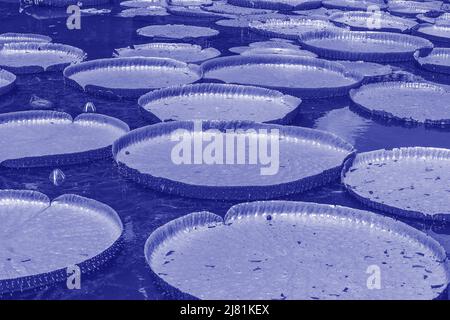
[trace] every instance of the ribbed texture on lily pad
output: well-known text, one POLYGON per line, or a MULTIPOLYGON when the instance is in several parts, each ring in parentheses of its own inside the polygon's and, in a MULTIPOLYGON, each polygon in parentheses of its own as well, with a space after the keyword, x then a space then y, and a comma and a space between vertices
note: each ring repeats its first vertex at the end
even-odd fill
POLYGON ((349 159, 345 164, 341 176, 344 185, 349 193, 367 206, 395 215, 424 220, 450 221, 450 211, 448 207, 448 186, 445 182, 449 180, 450 164, 450 150, 438 148, 416 147, 407 147, 388 150, 382 149, 359 154, 353 159, 349 159))
POLYGON ((61 71, 66 67, 71 64, 79 63, 85 59, 86 55, 83 50, 72 46, 56 43, 30 42, 14 42, 6 43, 0 47, 0 67, 4 68, 16 74, 25 74, 57 71, 61 71))
POLYGON ((162 192, 195 198, 234 200, 270 199, 295 193, 300 193, 333 181, 338 177, 344 160, 354 155, 353 147, 338 137, 330 133, 313 129, 266 124, 243 121, 201 121, 203 133, 213 129, 218 135, 216 139, 224 138, 226 133, 265 130, 265 135, 271 135, 276 130, 281 141, 278 172, 274 175, 261 175, 259 165, 215 164, 204 164, 195 165, 183 164, 175 165, 172 158, 173 142, 172 137, 183 130, 192 134, 197 134, 194 121, 175 121, 139 128, 120 138, 113 144, 113 154, 121 174, 137 182, 162 192))
POLYGON ((299 96, 303 99, 314 98, 321 98, 347 95, 350 89, 359 86, 363 80, 363 76, 357 73, 348 72, 345 67, 336 62, 328 61, 309 57, 293 56, 271 55, 258 54, 260 55, 234 56, 213 59, 205 62, 201 66, 204 79, 215 79, 228 83, 256 85, 278 90, 284 93, 299 96))
POLYGON ((368 84, 356 89, 351 90, 350 95, 355 107, 376 117, 388 120, 394 119, 409 125, 421 123, 428 126, 445 127, 450 126, 450 106, 447 104, 450 99, 450 91, 444 86, 430 82, 409 80, 411 81, 387 81, 368 84))
POLYGON ((74 119, 67 113, 52 111, 24 111, 0 114, 0 131, 4 139, 0 152, 0 165, 7 167, 43 167, 59 165, 68 165, 86 162, 111 156, 111 143, 129 130, 128 126, 120 120, 105 115, 89 113, 81 114, 74 119), (99 135, 93 140, 91 134, 99 135))
POLYGON ((14 88, 16 80, 16 76, 12 73, 5 70, 0 69, 0 96, 9 92, 14 88))
POLYGON ((228 0, 228 4, 229 3, 233 5, 247 7, 263 9, 276 10, 284 11, 299 10, 306 10, 315 9, 320 7, 322 1, 318 0, 228 0))
POLYGON ((421 56, 417 53, 415 56, 416 61, 419 66, 427 70, 434 72, 446 74, 450 74, 450 48, 435 48, 430 54, 425 56, 421 56))
POLYGON ((299 39, 303 48, 312 51, 322 57, 332 59, 358 61, 360 60, 372 62, 402 62, 414 60, 413 54, 417 51, 422 55, 427 54, 432 51, 433 45, 430 41, 419 37, 396 33, 380 32, 338 31, 326 30, 328 31, 311 32, 300 36, 299 39))
POLYGON ((67 267, 78 266, 83 274, 93 273, 118 253, 122 245, 123 225, 117 213, 110 207, 94 200, 71 194, 62 195, 52 201, 45 195, 39 192, 27 190, 0 190, 0 215, 2 219, 4 228, 0 227, 0 232, 6 232, 3 236, 8 237, 0 245, 1 266, 0 279, 0 296, 32 289, 36 289, 60 282, 64 282, 68 280, 67 267), (12 227, 17 231, 13 234, 9 234, 7 226, 12 227), (46 232, 50 227, 53 232, 46 232))
POLYGON ((297 114, 301 99, 292 96, 284 95, 280 92, 259 87, 213 83, 189 85, 172 87, 153 91, 139 98, 138 102, 144 115, 150 120, 164 121, 177 120, 246 120, 260 122, 286 124, 292 121, 297 114))
MULTIPOLYGON (((67 7, 71 5, 76 5, 80 2, 77 0, 27 0, 29 1, 36 5, 40 6, 49 7, 67 7)), ((110 0, 83 0, 82 3, 83 3, 83 7, 90 6, 94 6, 107 4, 111 2, 110 0)))
POLYGON ((177 299, 380 299, 404 299, 406 295, 411 299, 424 299, 443 298, 449 279, 445 250, 437 241, 407 224, 370 212, 338 206, 301 202, 279 201, 266 201, 239 204, 230 208, 224 219, 210 212, 197 212, 178 218, 155 230, 146 241, 144 253, 154 278, 161 287, 177 299), (383 282, 391 290, 370 290, 367 286, 366 277, 359 279, 370 264, 382 266, 383 282), (425 278, 414 266, 419 262, 431 272, 425 278))
POLYGON ((191 83, 201 79, 201 74, 199 66, 171 59, 147 57, 125 57, 123 58, 115 58, 94 60, 67 67, 64 71, 65 80, 67 84, 92 94, 112 98, 136 98, 152 90, 173 85, 191 83))

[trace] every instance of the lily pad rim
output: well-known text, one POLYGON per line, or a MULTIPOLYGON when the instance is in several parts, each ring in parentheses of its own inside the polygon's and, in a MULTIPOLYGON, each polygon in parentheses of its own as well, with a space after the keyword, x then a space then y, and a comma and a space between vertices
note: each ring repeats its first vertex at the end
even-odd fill
POLYGON ((356 216, 357 221, 364 221, 364 218, 380 225, 388 225, 388 222, 392 223, 392 227, 388 226, 389 232, 396 231, 410 237, 426 246, 436 254, 442 264, 445 271, 446 281, 446 286, 442 290, 434 299, 440 297, 445 291, 450 281, 450 269, 447 264, 448 259, 444 248, 434 239, 421 231, 391 217, 380 215, 370 211, 356 209, 339 205, 323 204, 309 202, 274 200, 269 201, 260 201, 241 203, 232 206, 227 212, 224 218, 216 214, 207 211, 199 212, 194 212, 170 221, 154 230, 147 239, 144 246, 144 256, 147 264, 154 278, 157 279, 157 283, 175 297, 181 297, 189 299, 200 299, 173 286, 157 275, 152 266, 152 256, 162 243, 174 237, 179 233, 193 231, 199 227, 217 226, 224 225, 245 219, 262 219, 267 220, 268 216, 273 219, 277 219, 277 215, 297 215, 300 213, 280 213, 276 210, 289 208, 294 210, 298 208, 303 211, 300 215, 316 215, 313 209, 325 211, 320 215, 327 217, 332 215, 354 220, 356 216), (254 213, 261 207, 265 212, 261 214, 254 213), (311 208, 311 212, 305 212, 307 207, 311 208))
POLYGON ((281 134, 292 136, 300 136, 303 140, 322 141, 330 147, 345 153, 342 163, 333 167, 325 169, 320 173, 286 182, 258 186, 242 185, 209 186, 178 181, 175 179, 157 176, 147 173, 142 173, 137 169, 129 167, 118 159, 118 154, 128 146, 158 137, 166 135, 179 129, 193 130, 195 121, 169 121, 146 126, 133 130, 116 140, 113 144, 112 149, 113 157, 121 174, 137 182, 157 191, 192 198, 223 200, 253 200, 272 199, 279 196, 296 193, 301 193, 314 187, 323 185, 334 181, 338 178, 345 160, 354 156, 356 151, 354 147, 339 137, 329 132, 309 128, 245 121, 229 121, 211 120, 201 122, 204 129, 215 129, 219 130, 232 129, 255 129, 259 128, 268 129, 278 129, 281 134))
POLYGON ((198 94, 223 95, 238 96, 242 95, 263 96, 278 99, 292 108, 291 112, 300 107, 303 102, 301 98, 285 94, 279 91, 262 87, 235 84, 215 83, 197 83, 178 86, 173 86, 152 91, 145 94, 138 99, 138 104, 142 112, 152 113, 145 107, 151 103, 160 100, 173 97, 181 97, 190 96, 198 94), (233 90, 239 91, 234 93, 233 90))
POLYGON ((350 89, 349 95, 352 105, 365 112, 382 119, 392 119, 400 121, 401 123, 420 124, 433 127, 450 127, 450 118, 436 119, 426 119, 423 121, 411 118, 405 118, 399 117, 390 112, 382 110, 374 109, 365 106, 356 101, 356 95, 362 91, 372 88, 394 87, 398 88, 399 87, 418 86, 424 88, 429 88, 438 91, 448 93, 450 94, 450 90, 443 87, 438 83, 434 83, 426 80, 420 81, 412 79, 403 81, 399 80, 380 81, 364 84, 358 88, 350 89))
POLYGON ((399 147, 401 148, 384 149, 380 149, 356 154, 353 158, 346 160, 341 173, 341 182, 349 194, 368 207, 385 212, 394 216, 398 216, 421 221, 433 221, 449 223, 450 221, 450 211, 446 213, 440 213, 432 215, 422 212, 411 210, 403 209, 375 201, 369 199, 353 190, 346 182, 346 175, 354 166, 365 161, 370 162, 381 158, 390 156, 397 160, 404 158, 418 158, 413 155, 409 155, 409 153, 419 153, 421 157, 441 160, 443 156, 446 161, 450 160, 450 149, 430 147, 399 147), (398 154, 402 155, 404 153, 408 154, 403 157, 399 156, 398 154))
POLYGON ((148 25, 140 28, 136 30, 137 35, 144 37, 151 38, 173 39, 179 39, 200 38, 205 38, 214 37, 220 34, 220 31, 216 29, 208 27, 194 25, 176 24, 178 23, 173 24, 169 23, 167 24, 161 25, 163 24, 148 25), (199 29, 211 31, 210 34, 197 36, 187 36, 180 38, 174 38, 170 36, 158 35, 146 35, 142 34, 142 30, 146 28, 155 27, 169 27, 167 26, 176 27, 191 27, 197 29, 199 29))
MULTIPOLYGON (((116 254, 120 249, 123 242, 124 226, 117 212, 109 206, 99 201, 74 194, 64 194, 57 197, 52 200, 45 194, 38 191, 30 190, 2 189, 0 192, 0 200, 14 198, 20 201, 28 201, 40 203, 46 205, 46 210, 54 204, 72 205, 89 210, 100 212, 109 216, 119 229, 120 233, 119 237, 107 248, 103 251, 92 257, 77 264, 80 267, 82 274, 88 274, 96 270, 116 254)), ((58 269, 46 273, 42 273, 16 278, 0 280, 0 298, 3 294, 7 294, 40 288, 60 282, 66 281, 67 277, 67 269, 58 269)))
POLYGON ((417 64, 421 67, 427 70, 434 72, 450 74, 450 48, 444 48, 438 47, 440 48, 434 48, 428 55, 422 56, 417 51, 414 55, 417 64), (435 55, 441 55, 439 54, 443 54, 447 56, 449 61, 448 65, 429 62, 428 59, 429 58, 435 55))
MULTIPOLYGON (((172 48, 177 47, 180 49, 188 49, 188 50, 192 49, 200 53, 210 53, 214 55, 213 58, 220 56, 221 52, 217 49, 213 47, 203 47, 197 44, 193 44, 180 42, 152 42, 146 43, 141 44, 131 45, 127 47, 114 49, 113 54, 113 58, 124 58, 128 56, 121 56, 120 53, 121 50, 134 50, 159 49, 164 50, 164 49, 168 50, 172 48)), ((198 62, 206 61, 202 59, 194 61, 188 62, 186 63, 190 64, 194 64, 198 62)), ((153 58, 172 59, 170 58, 165 58, 156 56, 153 58)), ((185 62, 180 60, 175 60, 178 61, 185 62)), ((136 55, 132 57, 137 57, 136 55)))
POLYGON ((200 65, 205 80, 208 79, 207 73, 215 70, 232 66, 258 64, 273 64, 304 65, 309 65, 307 66, 315 65, 336 72, 340 73, 345 77, 351 78, 357 82, 361 82, 363 78, 359 73, 348 71, 347 72, 345 67, 336 62, 318 58, 303 56, 285 56, 273 54, 261 54, 257 55, 235 55, 220 57, 206 61, 200 65))
POLYGON ((8 32, 0 34, 0 42, 3 43, 8 43, 27 42, 48 43, 52 42, 54 40, 49 36, 40 34, 32 33, 23 33, 11 32, 8 32), (21 40, 17 41, 5 41, 1 39, 5 37, 14 37, 18 38, 23 37, 31 37, 34 39, 30 40, 22 41, 21 40))
MULTIPOLYGON (((329 16, 329 20, 334 23, 338 26, 344 25, 349 27, 355 31, 360 31, 369 30, 369 27, 365 28, 366 27, 356 27, 342 20, 349 16, 355 16, 366 17, 366 19, 371 16, 373 16, 373 13, 364 11, 348 11, 344 12, 335 12, 329 16)), ((382 28, 377 30, 382 31, 389 31, 394 32, 394 30, 398 30, 402 32, 407 32, 415 28, 420 23, 412 21, 408 19, 393 15, 392 15, 387 12, 381 12, 381 17, 387 17, 393 21, 404 24, 405 28, 391 27, 380 27, 382 28)))
MULTIPOLYGON (((106 125, 111 126, 121 131, 123 135, 127 134, 130 130, 126 123, 116 118, 101 114, 91 113, 83 113, 74 118, 69 114, 64 112, 45 110, 29 110, 27 111, 22 111, 0 114, 0 126, 4 124, 6 125, 11 124, 19 126, 28 125, 22 121, 46 120, 67 122, 68 124, 81 123, 95 123, 101 126, 106 125)), ((70 165, 82 163, 93 160, 107 157, 111 157, 111 150, 112 143, 104 147, 77 152, 57 154, 52 154, 36 156, 33 155, 20 158, 5 159, 0 162, 0 166, 16 168, 31 167, 45 167, 61 165, 70 165)))
POLYGON ((30 50, 38 52, 45 50, 52 52, 58 52, 69 55, 76 59, 77 61, 57 63, 44 67, 32 64, 17 67, 0 64, 0 67, 7 70, 18 74, 27 73, 45 72, 55 70, 59 70, 67 67, 68 66, 80 64, 87 58, 87 54, 80 48, 65 44, 60 43, 46 42, 11 42, 0 45, 0 57, 3 52, 12 51, 23 51, 30 54, 30 50), (29 69, 33 71, 28 72, 29 69))

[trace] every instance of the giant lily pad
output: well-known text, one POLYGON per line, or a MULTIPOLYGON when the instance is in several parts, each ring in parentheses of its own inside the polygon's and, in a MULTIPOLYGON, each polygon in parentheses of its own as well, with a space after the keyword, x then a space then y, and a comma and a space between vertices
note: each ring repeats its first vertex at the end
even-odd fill
POLYGON ((80 115, 74 119, 67 113, 50 111, 25 111, 0 114, 0 165, 11 167, 29 167, 73 164, 111 156, 111 144, 118 138, 130 130, 128 126, 120 120, 104 115, 87 113, 80 115))
POLYGON ((450 150, 446 149, 414 147, 389 150, 379 150, 358 154, 354 160, 347 163, 343 173, 342 180, 350 194, 367 205, 394 214, 413 218, 443 220, 449 221, 450 211, 448 203, 449 196, 450 166, 450 150))
POLYGON ((0 67, 4 68, 16 74, 29 73, 35 73, 47 71, 58 71, 62 70, 67 66, 71 64, 78 63, 84 60, 86 56, 82 50, 71 46, 61 44, 47 43, 40 43, 18 42, 16 43, 5 43, 0 49, 0 67))
POLYGON ((145 247, 145 257, 155 277, 163 287, 177 298, 223 299, 227 300, 318 299, 430 299, 443 297, 449 280, 445 250, 435 240, 414 228, 396 220, 369 212, 344 207, 302 202, 273 201, 240 204, 232 207, 223 220, 220 216, 207 212, 193 213, 170 222, 154 231, 147 240, 145 247))
POLYGON ((141 97, 138 102, 143 112, 151 118, 156 118, 161 121, 180 120, 248 120, 258 122, 276 122, 285 123, 290 121, 296 114, 301 100, 292 96, 284 95, 280 92, 263 88, 248 86, 221 84, 198 84, 192 85, 172 87, 151 92, 141 97))
POLYGON ((369 84, 352 91, 350 95, 353 102, 361 109, 379 117, 390 119, 394 119, 409 123, 422 123, 431 125, 444 126, 450 125, 450 92, 444 87, 436 84, 425 82, 415 82, 389 81, 384 82, 369 84))
POLYGON ((117 213, 110 207, 94 200, 74 195, 62 195, 52 201, 45 195, 39 192, 24 190, 0 190, 0 217, 2 222, 0 228, 0 294, 36 288, 67 280, 68 272, 74 272, 76 266, 80 269, 82 273, 90 273, 97 269, 117 253, 120 247, 123 226, 117 213))
POLYGON ((396 33, 382 32, 337 31, 326 30, 328 31, 312 32, 300 36, 300 41, 305 49, 312 51, 321 57, 342 60, 360 60, 372 62, 400 62, 413 60, 415 51, 419 51, 421 55, 429 53, 433 48, 433 44, 429 41, 419 37, 396 33))
POLYGON ((113 151, 120 173, 142 184, 159 191, 190 197, 213 199, 261 199, 274 198, 294 193, 299 193, 335 180, 344 160, 353 154, 353 148, 335 135, 312 129, 237 121, 230 122, 220 121, 173 121, 141 128, 131 132, 114 143, 113 151), (259 144, 258 152, 254 149, 259 144))
POLYGON ((202 64, 204 78, 220 80, 226 83, 245 84, 256 85, 275 89, 306 98, 320 98, 334 96, 342 96, 348 94, 349 88, 358 87, 362 80, 362 75, 347 72, 343 66, 337 63, 308 57, 258 54, 259 55, 236 56, 212 59, 202 64))
POLYGON ((64 70, 64 75, 67 83, 87 92, 105 96, 132 98, 138 97, 152 89, 167 87, 180 84, 185 84, 194 82, 200 79, 201 75, 198 66, 171 59, 143 57, 126 57, 124 58, 117 58, 93 60, 69 67, 64 70))

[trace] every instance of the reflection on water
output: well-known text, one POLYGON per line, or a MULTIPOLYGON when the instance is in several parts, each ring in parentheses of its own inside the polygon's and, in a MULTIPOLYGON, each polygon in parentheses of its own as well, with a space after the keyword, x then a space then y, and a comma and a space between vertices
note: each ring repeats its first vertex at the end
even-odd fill
POLYGON ((337 135, 353 145, 356 143, 356 139, 364 134, 370 125, 371 121, 363 118, 351 111, 349 107, 344 108, 331 110, 322 117, 316 120, 315 128, 318 129, 331 132, 337 135))

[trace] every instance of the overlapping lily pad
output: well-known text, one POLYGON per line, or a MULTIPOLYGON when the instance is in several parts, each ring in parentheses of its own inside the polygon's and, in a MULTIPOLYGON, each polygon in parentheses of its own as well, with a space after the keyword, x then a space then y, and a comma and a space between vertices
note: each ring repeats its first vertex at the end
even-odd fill
POLYGON ((52 38, 48 36, 44 35, 28 33, 2 33, 4 34, 0 34, 0 43, 6 43, 27 42, 38 42, 47 43, 52 41, 52 38))
POLYGON ((347 26, 351 28, 351 30, 358 31, 376 31, 399 32, 407 32, 417 26, 417 22, 407 19, 395 16, 382 12, 377 13, 357 11, 349 11, 351 12, 337 13, 333 14, 329 19, 339 26, 347 26))
POLYGON ((242 55, 274 55, 291 56, 312 57, 316 59, 317 55, 311 52, 304 50, 295 49, 281 48, 249 48, 248 50, 244 50, 241 54, 242 55))
POLYGON ((24 111, 22 112, 5 113, 0 115, 0 165, 8 167, 36 167, 75 164, 111 156, 111 146, 114 141, 129 131, 128 126, 120 120, 104 115, 88 113, 79 115, 74 119, 67 113, 51 111, 24 111))
POLYGON ((421 67, 430 71, 439 73, 450 74, 450 48, 435 48, 430 54, 424 57, 420 57, 419 55, 415 55, 416 60, 421 67))
POLYGON ((162 89, 148 93, 139 99, 139 104, 144 113, 151 118, 156 118, 161 121, 204 120, 248 120, 258 122, 286 123, 291 121, 295 114, 302 100, 276 91, 257 87, 222 84, 196 84, 162 89))
POLYGON ((276 10, 304 10, 318 8, 322 5, 320 0, 228 0, 229 3, 238 6, 249 7, 254 8, 276 10))
POLYGON ((450 44, 450 24, 446 25, 442 24, 423 24, 420 26, 415 30, 415 34, 422 37, 426 38, 434 42, 450 44))
POLYGON ((123 10, 117 14, 118 17, 125 18, 143 17, 148 16, 166 16, 170 15, 167 11, 165 7, 159 6, 150 6, 146 7, 139 7, 131 8, 123 10))
POLYGON ((253 8, 238 6, 233 5, 225 1, 214 1, 211 5, 202 7, 203 10, 216 13, 236 16, 257 15, 263 14, 274 13, 275 11, 273 10, 253 8))
POLYGON ((305 16, 313 18, 315 17, 328 18, 333 14, 340 11, 341 10, 332 9, 328 9, 324 7, 319 7, 321 8, 307 10, 303 10, 293 11, 292 13, 303 16, 305 16))
POLYGON ((249 28, 249 24, 255 21, 264 21, 270 19, 285 19, 288 17, 284 14, 278 13, 267 13, 263 14, 258 14, 240 15, 235 18, 231 19, 224 19, 214 22, 219 26, 235 28, 242 28, 246 29, 249 28))
POLYGON ((320 98, 334 96, 342 96, 348 94, 349 88, 358 87, 362 80, 362 75, 347 72, 343 66, 339 63, 307 57, 274 55, 262 55, 235 56, 213 59, 203 63, 201 67, 203 72, 204 78, 218 80, 228 83, 256 85, 275 89, 304 98, 320 98))
POLYGON ((130 47, 117 49, 115 50, 114 55, 118 57, 136 57, 140 56, 145 57, 152 57, 169 58, 181 61, 194 63, 203 61, 220 56, 220 51, 214 48, 202 48, 202 46, 185 43, 152 43, 134 45, 130 47))
MULTIPOLYGON (((71 5, 79 5, 81 1, 75 0, 37 0, 39 1, 34 1, 32 2, 34 5, 46 7, 67 7, 71 5)), ((83 0, 82 5, 84 7, 88 7, 93 6, 102 5, 110 3, 110 0, 83 0)))
POLYGON ((421 14, 417 15, 417 20, 419 20, 419 22, 440 25, 450 25, 450 12, 446 12, 446 13, 435 15, 437 14, 421 14))
POLYGON ((387 299, 430 299, 443 297, 449 281, 445 250, 438 242, 416 229, 396 220, 370 212, 337 206, 300 202, 272 201, 239 204, 231 208, 224 218, 209 212, 193 213, 170 222, 154 231, 147 240, 145 247, 145 256, 154 276, 164 288, 176 298, 223 299, 229 300, 316 299, 387 299))
POLYGON ((389 82, 374 83, 363 86, 350 92, 351 98, 355 105, 365 111, 375 116, 390 119, 395 119, 409 124, 414 123, 419 123, 437 126, 450 126, 450 92, 444 87, 436 84, 425 82, 415 82, 387 81, 389 82))
POLYGON ((0 69, 0 95, 6 94, 14 88, 16 80, 16 76, 13 74, 5 70, 0 69))
POLYGON ((203 10, 203 7, 197 6, 173 6, 168 8, 168 10, 171 14, 176 16, 193 17, 201 19, 216 20, 218 20, 224 18, 233 18, 234 16, 208 11, 203 10))
POLYGON ((190 25, 172 24, 166 25, 153 25, 144 27, 137 30, 137 34, 146 37, 154 38, 179 39, 193 38, 212 37, 218 35, 220 31, 207 27, 203 27, 190 25))
POLYGON ((400 0, 388 0, 388 11, 392 14, 399 16, 414 18, 419 14, 423 14, 435 12, 441 12, 443 1, 422 1, 400 0))
POLYGON ((109 97, 116 97, 133 98, 138 97, 152 89, 156 89, 175 85, 193 83, 201 78, 200 70, 198 66, 171 59, 142 57, 126 57, 124 58, 98 59, 71 66, 64 70, 64 74, 67 83, 87 92, 109 97))
POLYGON ((377 7, 380 11, 386 8, 386 3, 382 0, 322 0, 322 4, 325 8, 349 11, 367 11, 371 8, 377 7))
POLYGON ((70 64, 78 63, 84 60, 87 55, 80 49, 67 45, 51 43, 41 43, 20 42, 16 43, 5 43, 0 49, 0 67, 4 68, 16 74, 31 73, 36 73, 48 71, 60 71, 70 64))
POLYGON ((313 31, 321 31, 331 29, 338 29, 335 25, 327 20, 321 19, 317 19, 306 17, 295 17, 297 18, 275 19, 269 19, 261 21, 252 21, 249 25, 250 30, 268 36, 296 40, 303 34, 313 31))
POLYGON ((82 273, 90 273, 96 270, 116 254, 120 248, 123 226, 117 213, 109 206, 91 199, 69 194, 60 196, 52 201, 45 195, 39 192, 24 190, 0 190, 0 217, 2 222, 0 229, 0 294, 8 293, 41 287, 58 282, 67 281, 67 275, 74 272, 76 267, 80 268, 82 273))
POLYGON ((285 49, 300 50, 300 46, 296 44, 292 40, 277 38, 273 38, 266 41, 250 42, 248 46, 241 46, 229 48, 229 51, 235 53, 240 54, 246 51, 253 49, 285 49))
POLYGON ((165 0, 129 0, 125 1, 121 1, 120 6, 134 8, 144 8, 154 6, 164 6, 165 4, 165 0))
POLYGON ((162 192, 196 198, 239 200, 246 199, 268 199, 302 192, 335 180, 344 161, 353 155, 353 147, 334 135, 313 129, 240 121, 227 122, 221 121, 175 121, 148 126, 134 130, 116 141, 113 146, 113 153, 121 174, 151 188, 162 192), (254 148, 258 143, 260 147, 256 153, 254 148), (269 152, 265 156, 260 153, 269 152))
POLYGON ((168 4, 172 6, 195 6, 210 5, 214 2, 211 0, 167 0, 168 4))
MULTIPOLYGON (((31 5, 26 4, 20 8, 22 15, 26 15, 40 21, 50 20, 61 19, 61 21, 66 21, 69 15, 67 11, 68 6, 58 7, 41 6, 31 5)), ((112 12, 111 11, 110 7, 103 6, 98 8, 80 6, 80 15, 82 18, 84 17, 100 15, 106 15, 112 12)), ((49 42, 47 41, 38 41, 41 42, 49 42)), ((27 2, 26 0, 22 2, 27 2)), ((34 39, 31 40, 34 42, 34 39)))
POLYGON ((448 204, 450 175, 450 150, 446 149, 414 147, 389 150, 379 150, 358 154, 353 162, 349 161, 344 169, 342 180, 350 194, 367 205, 394 214, 413 218, 442 220, 449 221, 450 211, 448 204))
POLYGON ((419 37, 396 33, 382 32, 339 31, 328 31, 312 32, 302 35, 299 38, 303 48, 312 51, 321 57, 342 60, 377 62, 400 62, 409 61, 414 59, 414 53, 417 51, 422 55, 428 54, 433 48, 433 44, 428 40, 419 37))

